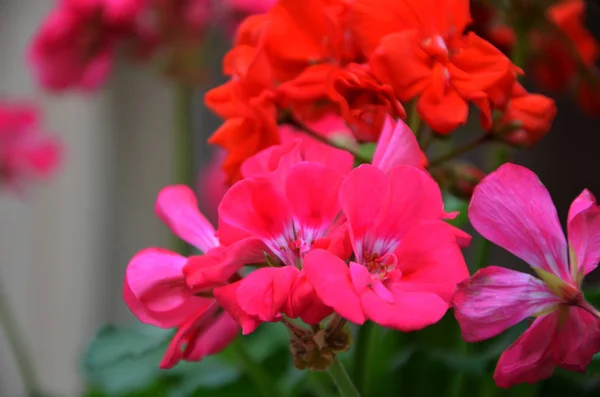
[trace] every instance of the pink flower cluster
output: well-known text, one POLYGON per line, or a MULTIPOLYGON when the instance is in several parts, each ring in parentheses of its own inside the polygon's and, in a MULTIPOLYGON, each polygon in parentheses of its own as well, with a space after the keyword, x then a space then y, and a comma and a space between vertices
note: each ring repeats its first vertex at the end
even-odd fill
POLYGON ((59 164, 61 147, 57 139, 49 135, 40 125, 39 113, 36 107, 24 103, 0 102, 0 186, 5 186, 18 191, 24 188, 29 180, 49 177, 59 164))
POLYGON ((226 18, 229 13, 238 9, 244 13, 258 13, 267 11, 273 1, 264 0, 228 1, 224 7, 220 7, 221 15, 214 15, 217 11, 209 0, 56 0, 56 5, 40 26, 29 48, 28 59, 40 84, 50 91, 60 91, 74 88, 86 91, 94 91, 107 81, 119 50, 135 58, 147 58, 160 52, 166 57, 173 57, 175 53, 187 51, 190 46, 198 47, 204 32, 211 19, 226 18))
POLYGON ((416 330, 437 322, 448 309, 456 284, 469 276, 458 244, 468 244, 470 237, 443 221, 455 215, 444 212, 440 188, 422 166, 422 154, 410 129, 401 121, 387 119, 372 165, 363 165, 353 169, 353 157, 346 152, 284 129, 281 136, 290 135, 285 143, 267 148, 247 160, 242 167, 243 178, 226 192, 218 207, 218 230, 214 228, 198 210, 195 196, 187 186, 169 186, 162 190, 157 199, 156 212, 175 234, 204 253, 187 258, 161 249, 147 249, 137 254, 128 265, 124 290, 125 301, 141 321, 165 328, 177 327, 178 331, 161 364, 163 368, 171 367, 181 359, 196 360, 221 350, 235 338, 240 327, 243 334, 251 333, 263 322, 275 322, 285 318, 298 318, 308 324, 317 324, 333 313, 360 325, 368 319, 402 331, 416 330))

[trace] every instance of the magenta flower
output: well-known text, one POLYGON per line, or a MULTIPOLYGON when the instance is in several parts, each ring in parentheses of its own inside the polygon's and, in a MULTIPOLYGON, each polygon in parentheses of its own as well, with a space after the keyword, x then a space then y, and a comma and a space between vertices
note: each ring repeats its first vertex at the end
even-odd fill
POLYGON ((0 104, 0 180, 1 184, 20 191, 30 179, 46 178, 54 172, 60 162, 61 152, 61 146, 57 139, 47 135, 40 125, 38 109, 31 105, 5 102, 0 104))
MULTIPOLYGON (((131 310, 142 322, 164 328, 178 327, 178 331, 168 348, 161 364, 161 368, 170 368, 180 360, 198 361, 207 355, 217 353, 229 344, 238 334, 238 325, 217 303, 214 298, 198 296, 197 292, 188 285, 184 272, 188 259, 176 253, 156 248, 141 250, 127 265, 123 295, 125 301, 131 310)), ((259 240, 243 239, 231 247, 223 247, 215 236, 215 229, 197 209, 197 202, 193 192, 187 186, 180 185, 166 187, 159 193, 156 204, 157 215, 163 220, 176 235, 206 254, 200 257, 212 265, 207 269, 211 279, 210 283, 206 282, 203 287, 211 285, 224 285, 246 262, 252 263, 253 259, 247 255, 254 252, 260 261, 264 260, 263 252, 264 248, 259 240), (235 254, 241 245, 246 256, 235 254)))
POLYGON ((355 323, 362 324, 368 319, 385 326, 405 331, 416 330, 437 322, 446 312, 457 283, 469 276, 453 229, 441 219, 446 217, 439 188, 435 182, 425 171, 409 166, 396 166, 387 174, 371 165, 363 165, 351 171, 340 187, 339 200, 348 224, 355 257, 348 263, 323 249, 316 249, 307 253, 304 259, 304 268, 308 279, 323 302, 334 309, 339 315, 355 323))
POLYGON ((555 208, 548 192, 534 173, 523 167, 512 164, 505 164, 485 178, 475 189, 469 209, 470 222, 481 235, 522 259, 532 267, 538 277, 508 269, 492 266, 478 271, 474 276, 460 284, 453 299, 454 310, 465 340, 471 342, 487 339, 529 317, 537 317, 526 332, 500 356, 494 376, 496 383, 503 388, 524 382, 532 383, 551 376, 557 366, 576 371, 584 371, 595 353, 600 351, 600 314, 585 301, 581 292, 582 278, 596 267, 600 258, 600 210, 590 192, 586 190, 572 203, 568 216, 568 244, 565 239, 555 208))

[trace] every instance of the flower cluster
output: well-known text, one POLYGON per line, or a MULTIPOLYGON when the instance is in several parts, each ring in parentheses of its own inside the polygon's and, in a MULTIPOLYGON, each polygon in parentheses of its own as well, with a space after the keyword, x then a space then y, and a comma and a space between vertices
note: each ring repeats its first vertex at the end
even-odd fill
POLYGON ((225 121, 209 140, 225 149, 222 166, 230 186, 224 193, 216 191, 214 201, 219 201, 216 228, 199 212, 195 195, 187 185, 166 186, 157 197, 156 213, 175 234, 201 252, 187 256, 157 248, 142 250, 128 264, 124 287, 124 300, 141 321, 161 327, 178 329, 160 366, 167 369, 181 360, 199 360, 224 349, 239 333, 250 334, 263 322, 282 322, 290 329, 292 350, 297 368, 323 369, 331 365, 331 356, 349 347, 343 324, 372 322, 400 331, 415 331, 438 322, 452 305, 466 341, 484 340, 528 317, 538 317, 530 329, 500 357, 495 378, 500 387, 550 376, 555 366, 582 371, 600 347, 600 314, 584 300, 580 286, 582 278, 594 268, 600 258, 598 208, 588 191, 576 200, 569 216, 569 241, 567 245, 548 194, 530 171, 508 164, 488 176, 468 165, 446 161, 490 139, 517 146, 534 145, 548 130, 557 110, 552 99, 525 91, 516 78, 524 72, 491 43, 467 29, 472 22, 469 0, 279 0, 268 12, 247 17, 238 28, 233 47, 223 59, 223 70, 230 80, 206 93, 206 104, 225 121), (481 235, 531 263, 538 278, 493 266, 470 277, 460 248, 469 245, 470 236, 447 222, 458 214, 445 212, 440 187, 471 201, 470 220, 481 235), (483 133, 471 145, 437 158, 427 159, 428 140, 445 137, 467 122, 470 104, 477 108, 483 133), (365 155, 368 144, 376 148, 365 155))
POLYGON ((61 149, 59 142, 54 138, 48 135, 40 125, 40 119, 38 109, 30 104, 9 102, 0 102, 0 185, 5 186, 18 191, 23 189, 29 180, 49 177, 59 164, 61 149))
POLYGON ((204 32, 212 19, 221 19, 225 26, 231 23, 227 20, 234 11, 254 13, 267 11, 272 2, 268 0, 226 1, 218 7, 208 0, 57 0, 54 8, 41 25, 31 44, 28 57, 38 80, 43 87, 52 91, 60 91, 73 88, 89 91, 95 90, 107 80, 118 52, 126 53, 134 59, 147 59, 153 55, 160 60, 160 67, 170 74, 191 82, 197 81, 201 75, 201 68, 196 54, 204 32))

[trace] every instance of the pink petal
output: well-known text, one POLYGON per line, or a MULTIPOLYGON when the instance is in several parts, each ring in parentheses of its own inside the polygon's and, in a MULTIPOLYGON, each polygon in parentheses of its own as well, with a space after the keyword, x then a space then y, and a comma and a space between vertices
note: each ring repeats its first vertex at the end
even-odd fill
POLYGON ((214 322, 209 326, 196 338, 189 342, 184 353, 184 359, 188 361, 199 361, 206 356, 219 353, 235 340, 239 333, 239 326, 228 313, 220 313, 214 322))
POLYGON ((596 205, 595 199, 591 193, 586 190, 573 202, 569 211, 568 232, 569 245, 575 255, 571 257, 571 270, 573 278, 576 284, 580 284, 582 278, 596 268, 600 259, 600 207, 596 205))
POLYGON ((573 371, 584 372, 586 367, 590 364, 593 356, 600 351, 600 321, 591 314, 580 308, 572 306, 568 308, 567 318, 560 328, 552 345, 553 351, 553 358, 557 364, 566 369, 573 371))
POLYGON ((172 185, 162 189, 158 195, 155 207, 155 211, 159 218, 180 238, 204 252, 219 245, 219 243, 215 235, 215 229, 205 217, 199 212, 197 200, 193 191, 188 187, 184 185, 172 185))
POLYGON ((436 294, 446 301, 450 301, 458 283, 469 277, 468 270, 462 253, 457 244, 451 227, 443 221, 423 222, 407 232, 395 253, 397 258, 397 269, 402 272, 402 277, 396 282, 400 284, 410 284, 412 288, 436 294))
POLYGON ((249 315, 254 316, 263 321, 275 321, 279 319, 279 315, 287 301, 292 287, 299 272, 297 268, 292 266, 284 266, 279 268, 272 267, 259 269, 252 272, 241 281, 236 293, 239 306, 245 312, 249 315))
POLYGON ((367 318, 383 326, 406 332, 411 331, 418 330, 437 322, 442 318, 448 308, 448 303, 435 294, 425 292, 396 289, 392 289, 393 303, 383 299, 374 291, 368 288, 361 296, 361 303, 364 311, 367 318))
POLYGON ((552 374, 556 366, 551 357, 550 346, 554 337, 558 324, 558 310, 553 313, 537 318, 529 328, 506 350, 502 353, 496 367, 494 375, 494 379, 497 385, 501 387, 506 388, 519 383, 535 383, 539 380, 549 378, 552 374))
POLYGON ((372 164, 386 173, 398 165, 408 165, 423 169, 423 156, 415 136, 408 126, 401 120, 395 121, 389 116, 387 116, 381 133, 373 159, 372 164))
POLYGON ((130 309, 140 320, 164 328, 168 328, 179 325, 193 313, 204 308, 205 304, 204 300, 194 296, 185 283, 182 272, 182 268, 187 259, 177 254, 164 250, 151 248, 139 252, 129 263, 126 270, 124 293, 124 298, 130 309))
POLYGON ((365 317, 362 311, 359 299, 354 289, 349 269, 345 262, 326 250, 318 249, 309 251, 304 258, 303 268, 308 279, 314 288, 317 294, 324 304, 331 307, 336 313, 352 322, 359 324, 364 324, 365 317))
POLYGON ((184 323, 179 326, 177 332, 172 339, 160 364, 160 368, 165 369, 171 368, 177 364, 184 357, 185 351, 190 342, 197 338, 204 329, 208 327, 214 322, 218 307, 216 303, 213 299, 208 299, 211 301, 206 310, 198 312, 189 317, 184 323))
POLYGON ((300 235, 306 242, 311 243, 324 235, 331 226, 341 210, 338 200, 338 191, 342 178, 341 174, 319 163, 303 162, 295 165, 289 172, 285 187, 285 192, 300 230, 300 235))
POLYGON ((370 165, 362 165, 351 171, 342 183, 339 190, 339 199, 341 206, 350 226, 350 235, 357 259, 361 262, 364 252, 363 247, 366 242, 367 234, 373 227, 374 221, 377 217, 388 204, 389 194, 389 181, 385 174, 380 170, 370 165))
POLYGON ((284 311, 287 316, 291 318, 300 318, 305 324, 319 324, 324 318, 332 313, 332 309, 324 304, 317 295, 313 287, 308 280, 305 272, 301 271, 295 281, 288 299, 286 303, 284 311))
POLYGON ((247 335, 253 332, 261 322, 257 317, 249 315, 244 311, 241 308, 238 303, 237 295, 237 291, 242 281, 237 282, 213 289, 213 295, 217 301, 241 327, 243 335, 247 335))
POLYGON ((593 194, 588 190, 584 189, 580 195, 573 201, 569 209, 568 216, 568 222, 571 222, 575 216, 581 212, 590 208, 596 205, 596 200, 593 194))
POLYGON ((487 239, 511 252, 532 266, 554 274, 565 281, 571 280, 568 267, 566 243, 554 205, 548 192, 534 173, 523 167, 508 163, 502 166, 487 176, 475 189, 469 208, 469 217, 475 229, 487 239))
POLYGON ((288 202, 275 187, 272 183, 267 180, 256 178, 247 178, 236 183, 225 195, 219 207, 219 216, 222 222, 258 238, 262 239, 271 250, 279 255, 286 264, 295 265, 296 258, 290 250, 282 250, 281 247, 288 248, 288 241, 294 241, 294 227, 292 211, 288 202))
POLYGON ((544 282, 530 275, 505 268, 491 266, 480 270, 472 277, 459 284, 453 302, 455 316, 461 327, 463 338, 469 342, 481 341, 492 337, 528 317, 556 309, 561 300, 548 289, 544 282))
POLYGON ((187 284, 194 292, 206 291, 225 284, 241 268, 246 265, 261 263, 265 262, 265 255, 270 252, 266 246, 260 239, 254 238, 246 238, 226 247, 221 246, 208 251, 205 255, 199 256, 193 256, 189 258, 183 270, 187 284))
POLYGON ((347 223, 340 217, 334 226, 332 226, 332 230, 328 231, 327 235, 317 240, 313 243, 311 248, 314 249, 321 248, 329 251, 338 257, 345 261, 348 260, 353 253, 352 244, 349 236, 347 223))
POLYGON ((353 286, 357 294, 361 294, 362 292, 366 290, 371 283, 371 275, 366 267, 353 261, 350 261, 349 266, 350 274, 353 286))

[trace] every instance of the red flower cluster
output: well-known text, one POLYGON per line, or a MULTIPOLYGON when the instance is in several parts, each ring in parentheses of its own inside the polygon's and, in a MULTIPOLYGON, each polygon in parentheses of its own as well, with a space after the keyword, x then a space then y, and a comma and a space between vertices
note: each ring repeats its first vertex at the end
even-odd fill
POLYGON ((523 91, 515 88, 519 69, 495 47, 473 33, 464 33, 471 20, 468 1, 426 0, 373 1, 313 0, 301 4, 292 0, 281 0, 266 14, 247 19, 240 27, 234 47, 223 60, 223 71, 231 80, 206 94, 206 105, 226 120, 209 141, 225 148, 227 152, 224 168, 231 182, 241 179, 240 166, 245 159, 266 147, 280 142, 277 125, 288 122, 309 122, 332 112, 344 117, 358 141, 376 142, 385 116, 404 117, 402 103, 414 102, 420 118, 437 133, 448 134, 467 121, 469 102, 480 108, 483 129, 488 130, 492 127, 492 111, 508 112, 502 122, 518 122, 518 130, 535 130, 537 137, 543 121, 533 120, 537 110, 545 122, 553 118, 552 100, 533 101, 536 109, 530 109, 532 98, 522 101, 523 91), (517 92, 520 101, 511 101, 517 92))
MULTIPOLYGON (((135 58, 146 58, 159 52, 166 58, 169 72, 183 74, 190 68, 189 61, 196 52, 210 17, 219 10, 213 9, 209 0, 57 0, 55 7, 45 19, 34 38, 29 51, 29 60, 41 85, 45 88, 54 91, 76 88, 88 91, 95 90, 107 80, 119 49, 126 49, 128 54, 135 58)), ((243 9, 252 12, 262 12, 267 10, 271 2, 264 0, 242 2, 243 9)), ((231 10, 225 6, 223 15, 228 15, 231 10)), ((190 80, 198 77, 182 75, 190 80)), ((230 2, 233 8, 240 2, 230 2)), ((193 64, 197 74, 198 65, 193 64)))
POLYGON ((50 176, 59 164, 61 148, 57 139, 47 135, 46 131, 40 126, 39 110, 32 105, 4 102, 0 102, 0 185, 14 189, 21 190, 29 179, 44 178, 50 176))

